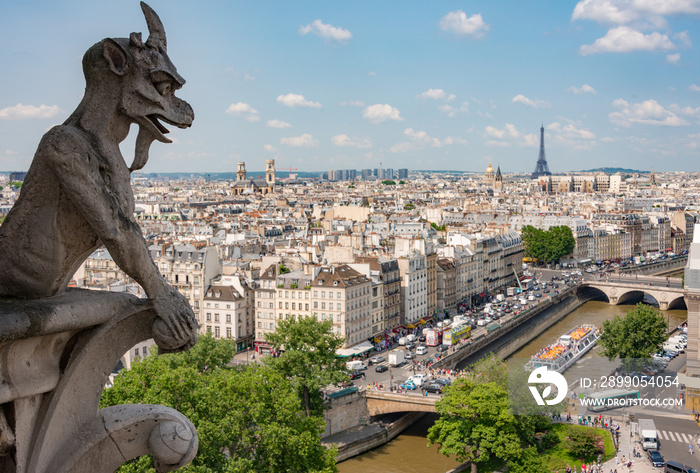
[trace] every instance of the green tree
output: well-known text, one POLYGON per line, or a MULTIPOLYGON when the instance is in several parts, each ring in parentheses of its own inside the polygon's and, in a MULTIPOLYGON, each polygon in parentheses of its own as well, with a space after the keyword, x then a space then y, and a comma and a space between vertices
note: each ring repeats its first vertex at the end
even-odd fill
MULTIPOLYGON (((152 355, 134 363, 130 370, 124 370, 116 377, 114 386, 104 391, 100 407, 129 403, 153 403, 173 407, 188 417, 196 427, 200 441, 198 453, 192 464, 179 471, 193 473, 299 472, 333 473, 337 471, 335 464, 335 449, 326 449, 319 441, 324 429, 323 417, 304 415, 296 392, 283 374, 268 366, 257 365, 241 368, 227 368, 223 355, 229 348, 218 348, 219 340, 209 344, 211 337, 205 335, 191 351, 196 351, 188 358, 185 353, 156 356, 152 355), (212 358, 204 352, 211 350, 220 353, 212 358)), ((150 473, 155 471, 150 457, 142 457, 123 466, 119 473, 150 473)))
POLYGON ((392 180, 385 180, 380 182, 382 182, 382 184, 387 185, 393 186, 396 185, 396 182, 392 180))
POLYGON ((437 231, 446 231, 446 225, 437 225, 436 223, 432 222, 431 223, 431 227, 437 231))
POLYGON ((404 185, 405 183, 405 181, 401 180, 399 182, 400 185, 404 185))
POLYGON ((617 315, 611 320, 604 321, 602 328, 603 332, 598 342, 605 350, 601 354, 612 361, 618 356, 622 359, 624 367, 629 370, 633 368, 634 360, 642 360, 649 359, 650 355, 660 349, 667 337, 667 322, 656 309, 640 302, 623 317, 617 315))
POLYGON ((580 459, 604 453, 605 451, 605 447, 603 438, 592 430, 588 429, 573 428, 569 428, 565 442, 567 449, 575 456, 580 459))
POLYGON ((562 257, 572 252, 575 246, 575 239, 571 230, 568 226, 562 226, 552 227, 546 231, 527 225, 526 224, 521 231, 525 256, 536 258, 541 261, 549 263, 557 262, 562 257))
POLYGON ((512 459, 507 462, 509 473, 541 473, 549 470, 545 458, 540 455, 537 449, 533 447, 530 447, 523 450, 522 454, 512 459))
POLYGON ((332 333, 332 322, 328 320, 322 322, 313 317, 308 317, 297 320, 279 320, 275 332, 265 334, 265 338, 274 349, 283 353, 276 357, 265 357, 265 363, 284 374, 302 398, 306 416, 321 414, 323 407, 320 389, 332 383, 347 380, 348 374, 342 359, 336 357, 336 350, 342 346, 344 338, 332 333))
POLYGON ((450 456, 454 455, 459 462, 471 461, 471 473, 476 473, 478 465, 486 463, 494 457, 505 462, 519 456, 522 451, 521 442, 518 432, 518 420, 508 411, 507 390, 495 382, 475 382, 471 379, 459 378, 451 387, 447 388, 444 396, 435 405, 440 417, 428 431, 429 444, 438 444, 440 453, 450 456))
POLYGON ((280 274, 285 274, 290 272, 291 271, 290 268, 289 268, 282 263, 283 264, 280 264, 279 270, 280 274))

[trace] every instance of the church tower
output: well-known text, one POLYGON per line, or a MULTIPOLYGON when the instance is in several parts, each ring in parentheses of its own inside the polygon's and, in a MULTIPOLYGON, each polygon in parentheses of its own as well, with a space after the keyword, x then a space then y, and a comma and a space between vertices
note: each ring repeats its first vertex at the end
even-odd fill
POLYGON ((246 174, 245 163, 243 162, 239 162, 237 166, 238 166, 237 173, 237 182, 243 181, 246 180, 246 174))
POLYGON ((503 180, 500 168, 500 164, 497 168, 496 175, 495 173, 494 183, 493 187, 496 189, 502 190, 503 186, 503 180))
POLYGON ((274 159, 267 159, 266 162, 266 181, 269 191, 270 192, 274 192, 275 188, 275 163, 274 159))

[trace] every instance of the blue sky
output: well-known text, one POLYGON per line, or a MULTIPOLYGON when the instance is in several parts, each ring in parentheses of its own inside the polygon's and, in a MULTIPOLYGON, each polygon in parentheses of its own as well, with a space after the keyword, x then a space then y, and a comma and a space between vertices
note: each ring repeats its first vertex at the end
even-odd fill
MULTIPOLYGON (((547 160, 553 173, 607 166, 663 171, 700 171, 700 60, 695 47, 700 44, 700 0, 682 0, 484 1, 407 2, 403 1, 212 1, 153 0, 149 3, 159 15, 167 31, 169 55, 188 83, 176 94, 193 105, 196 117, 192 129, 171 131, 172 144, 153 143, 146 172, 235 172, 237 161, 245 161, 248 171, 264 170, 264 159, 275 158, 278 170, 291 167, 306 171, 378 167, 483 171, 490 161, 504 172, 532 172, 538 157, 539 127, 544 124, 547 160)), ((42 133, 65 120, 78 104, 85 89, 80 60, 88 47, 106 37, 127 37, 132 32, 148 32, 137 1, 67 0, 11 0, 0 3, 0 171, 27 170, 42 133)), ((126 160, 131 163, 133 137, 121 146, 126 160)))

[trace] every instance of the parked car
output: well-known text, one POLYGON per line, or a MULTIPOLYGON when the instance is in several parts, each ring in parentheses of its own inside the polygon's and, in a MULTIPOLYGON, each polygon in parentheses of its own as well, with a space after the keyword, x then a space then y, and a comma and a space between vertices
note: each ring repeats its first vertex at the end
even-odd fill
POLYGON ((376 356, 372 356, 374 357, 370 358, 370 364, 377 364, 381 363, 385 361, 385 358, 382 356, 378 355, 376 356))
POLYGON ((410 351, 407 351, 405 354, 405 359, 412 359, 414 358, 414 354, 410 351))
POLYGON ((434 381, 432 381, 423 385, 422 388, 423 391, 428 392, 442 394, 443 389, 443 385, 434 381))
POLYGON ((446 386, 451 385, 451 381, 449 379, 443 378, 437 378, 432 381, 441 384, 444 386, 446 386))
POLYGON ((436 351, 439 353, 447 351, 450 348, 446 345, 439 345, 438 347, 437 345, 436 351))
POLYGON ((400 386, 402 389, 413 390, 417 389, 417 387, 414 383, 410 381, 403 382, 400 386))
POLYGON ((375 371, 378 373, 386 372, 389 369, 387 365, 378 365, 377 367, 376 365, 375 371))

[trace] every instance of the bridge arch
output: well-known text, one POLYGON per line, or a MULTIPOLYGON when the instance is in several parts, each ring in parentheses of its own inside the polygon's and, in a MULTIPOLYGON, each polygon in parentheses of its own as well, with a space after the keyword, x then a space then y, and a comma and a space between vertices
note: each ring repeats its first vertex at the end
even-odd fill
POLYGON ((598 301, 610 302, 610 298, 606 292, 596 287, 588 285, 583 285, 578 287, 576 291, 576 295, 580 300, 585 301, 600 300, 598 301))
POLYGON ((671 300, 668 304, 667 310, 671 310, 675 309, 680 310, 688 310, 687 305, 683 296, 679 296, 671 300))
POLYGON ((647 292, 643 290, 632 289, 634 290, 629 290, 619 295, 617 299, 617 305, 630 303, 634 303, 641 302, 645 295, 652 299, 656 306, 659 306, 659 303, 655 297, 647 292))

